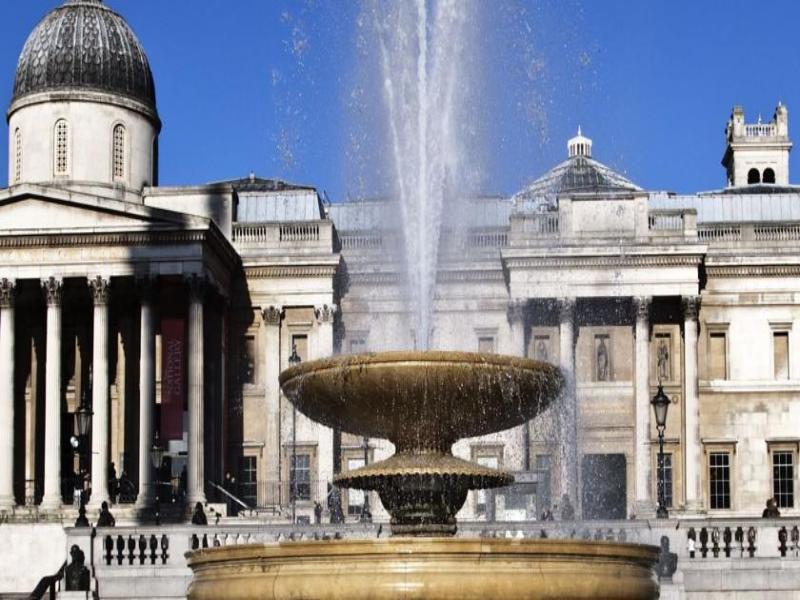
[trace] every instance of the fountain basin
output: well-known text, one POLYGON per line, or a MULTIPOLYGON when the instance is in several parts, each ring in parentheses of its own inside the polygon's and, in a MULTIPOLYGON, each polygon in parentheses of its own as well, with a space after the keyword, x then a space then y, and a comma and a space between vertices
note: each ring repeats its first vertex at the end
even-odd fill
POLYGON ((652 568, 657 559, 658 549, 650 546, 576 540, 533 540, 445 538, 390 538, 392 539, 289 542, 267 545, 252 545, 204 549, 186 555, 194 576, 188 591, 189 600, 368 600, 394 599, 421 600, 484 600, 492 597, 510 600, 551 600, 590 599, 642 600, 658 598, 658 584, 652 568))

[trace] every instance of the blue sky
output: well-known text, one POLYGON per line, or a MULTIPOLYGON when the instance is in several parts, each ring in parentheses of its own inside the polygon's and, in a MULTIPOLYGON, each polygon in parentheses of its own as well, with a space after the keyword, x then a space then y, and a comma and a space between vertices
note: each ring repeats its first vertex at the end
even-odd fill
MULTIPOLYGON (((483 192, 512 193, 566 157, 566 141, 580 124, 595 143, 594 157, 621 171, 643 187, 687 192, 722 187, 725 176, 719 163, 724 148, 723 129, 733 104, 743 104, 749 121, 770 118, 778 99, 789 106, 791 133, 795 115, 800 115, 800 45, 796 33, 800 4, 793 2, 747 2, 739 0, 670 1, 479 0, 484 19, 477 45, 485 67, 481 71, 486 130, 483 192)), ((358 3, 342 0, 106 0, 129 21, 146 48, 155 74, 160 115, 164 123, 161 141, 161 184, 199 183, 248 175, 249 171, 315 185, 335 200, 358 193, 349 141, 356 121, 351 100, 360 62, 371 60, 356 51, 358 3)), ((5 1, 0 8, 0 102, 8 105, 17 57, 31 28, 58 0, 5 1)), ((368 102, 380 102, 378 91, 364 88, 368 102)), ((367 169, 373 156, 368 152, 358 160, 367 169)), ((1 144, 0 164, 7 165, 7 147, 1 144)), ((3 166, 0 186, 8 180, 3 166)))

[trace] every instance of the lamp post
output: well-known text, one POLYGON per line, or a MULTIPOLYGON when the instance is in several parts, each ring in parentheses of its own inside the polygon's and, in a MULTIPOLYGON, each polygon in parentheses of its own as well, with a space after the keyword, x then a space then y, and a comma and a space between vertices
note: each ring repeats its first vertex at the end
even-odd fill
MULTIPOLYGON (((290 469, 290 492, 292 511, 292 524, 296 523, 296 498, 297 494, 296 485, 296 429, 297 411, 296 406, 292 402, 292 455, 290 469)), ((297 352, 296 343, 293 342, 291 355, 288 360, 290 367, 295 367, 301 363, 301 359, 297 352)))
POLYGON ((657 486, 658 502, 656 517, 660 519, 668 518, 668 512, 665 499, 665 476, 664 453, 664 433, 666 425, 667 415, 670 400, 664 392, 660 381, 657 392, 651 402, 654 410, 659 441, 658 468, 657 486))
MULTIPOLYGON (((364 490, 364 501, 360 520, 365 523, 371 523, 372 519, 369 502, 369 494, 368 490, 364 490)), ((368 436, 364 436, 363 439, 364 461, 365 468, 369 462, 369 440, 368 436)))
POLYGON ((76 527, 88 527, 89 525, 85 515, 84 473, 84 462, 83 458, 91 426, 93 414, 86 401, 86 397, 84 392, 80 406, 74 414, 76 435, 71 437, 70 442, 78 458, 78 481, 80 488, 80 497, 79 516, 75 524, 76 527))
POLYGON ((155 519, 156 525, 160 525, 160 491, 158 488, 160 475, 159 474, 165 451, 163 446, 160 441, 159 433, 156 429, 153 442, 150 451, 150 457, 154 472, 153 482, 156 487, 155 494, 155 519))

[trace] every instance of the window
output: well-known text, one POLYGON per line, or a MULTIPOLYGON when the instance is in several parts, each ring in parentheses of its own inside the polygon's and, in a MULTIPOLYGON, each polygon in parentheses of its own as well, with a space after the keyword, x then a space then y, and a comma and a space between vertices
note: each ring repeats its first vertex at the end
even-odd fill
MULTIPOLYGON (((657 463, 657 485, 664 485, 664 498, 666 507, 673 507, 673 455, 670 453, 664 453, 663 474, 657 463)), ((656 501, 658 501, 658 487, 657 489, 656 501)))
POLYGON ((709 333, 709 354, 708 359, 709 379, 714 380, 722 380, 727 379, 727 333, 718 331, 709 333))
POLYGON ((69 151, 69 125, 66 120, 58 120, 55 126, 54 141, 54 174, 57 176, 69 175, 70 160, 69 151))
POLYGON ((794 454, 792 451, 782 450, 772 452, 773 480, 773 495, 777 502, 779 508, 794 508, 794 454))
POLYGON ((119 124, 113 128, 113 181, 125 180, 125 157, 126 135, 126 130, 123 125, 119 124))
POLYGON ((306 501, 311 499, 311 455, 304 453, 298 453, 295 455, 290 456, 290 500, 306 501))
POLYGON ((762 183, 773 184, 775 183, 775 174, 774 170, 770 168, 766 168, 763 173, 762 183))
POLYGON ((364 337, 355 337, 349 340, 349 354, 358 354, 366 352, 367 343, 364 337))
POLYGON ((291 339, 292 341, 290 346, 288 349, 288 353, 287 360, 291 355, 293 348, 296 349, 298 355, 302 361, 308 360, 308 340, 307 335, 292 335, 291 339))
POLYGON ((731 505, 730 472, 730 453, 726 452, 710 452, 709 457, 709 503, 710 509, 730 509, 731 505))
MULTIPOLYGON (((503 446, 491 446, 477 445, 472 447, 471 455, 473 462, 486 467, 497 469, 502 467, 503 446)), ((474 493, 476 515, 486 515, 488 520, 494 520, 495 516, 494 504, 495 494, 494 490, 476 490, 474 493)))
POLYGON ((254 335, 246 335, 244 342, 242 364, 242 381, 246 384, 256 384, 256 379, 255 375, 256 369, 256 358, 257 354, 256 349, 256 341, 254 335))
POLYGON ((495 353, 495 341, 494 337, 488 336, 481 336, 478 340, 478 351, 482 353, 495 353))
POLYGON ((779 380, 784 380, 789 379, 789 331, 775 331, 773 334, 773 363, 774 379, 779 380))
POLYGON ((22 162, 23 158, 22 151, 22 134, 19 128, 16 128, 14 136, 14 166, 13 183, 20 183, 22 176, 22 162))
MULTIPOLYGON (((357 516, 361 515, 364 503, 364 490, 351 488, 347 490, 347 514, 351 516, 357 516)), ((365 466, 364 459, 363 457, 359 458, 348 458, 347 463, 347 470, 352 471, 365 466)))
POLYGON ((239 473, 239 490, 242 500, 252 507, 257 507, 257 457, 253 456, 245 456, 240 458, 239 473))
POLYGON ((749 184, 756 184, 760 183, 760 174, 757 169, 753 168, 748 171, 747 182, 749 184))

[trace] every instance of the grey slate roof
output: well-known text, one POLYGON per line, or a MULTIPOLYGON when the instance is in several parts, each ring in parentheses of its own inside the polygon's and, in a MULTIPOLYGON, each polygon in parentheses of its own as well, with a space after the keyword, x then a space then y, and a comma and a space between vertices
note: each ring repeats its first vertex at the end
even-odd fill
POLYGON ((314 187, 294 184, 277 179, 265 179, 252 176, 244 178, 217 182, 211 185, 230 185, 237 191, 238 202, 235 220, 239 222, 277 222, 310 221, 326 218, 326 211, 314 187))
POLYGON ((148 60, 139 41, 125 20, 99 0, 68 0, 44 17, 29 36, 19 58, 15 79, 12 103, 26 96, 40 92, 86 90, 106 92, 137 100, 156 112, 155 84, 148 60))
POLYGON ((564 193, 585 194, 602 194, 626 192, 641 192, 641 188, 620 174, 599 162, 586 156, 574 156, 561 163, 533 182, 513 197, 515 210, 526 212, 530 211, 551 210, 555 208, 557 196, 564 193))

